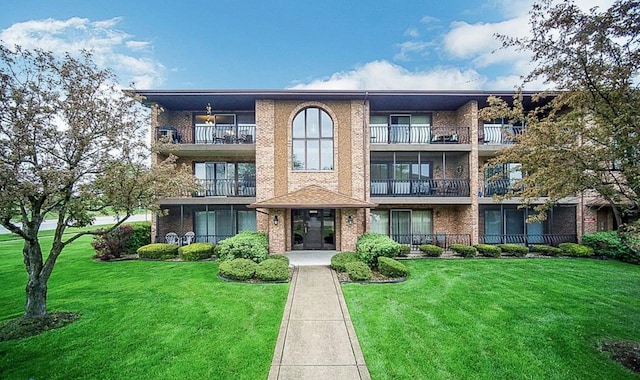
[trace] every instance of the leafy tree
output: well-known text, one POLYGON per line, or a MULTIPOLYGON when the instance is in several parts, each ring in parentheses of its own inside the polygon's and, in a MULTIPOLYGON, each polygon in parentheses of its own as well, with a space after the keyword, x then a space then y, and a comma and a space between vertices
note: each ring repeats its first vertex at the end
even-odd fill
POLYGON ((523 38, 499 37, 505 46, 531 53, 534 68, 524 79, 523 87, 534 81, 541 81, 554 88, 555 92, 540 92, 534 96, 535 108, 528 112, 523 104, 523 93, 519 91, 512 104, 491 96, 489 106, 481 111, 481 117, 486 120, 502 117, 526 124, 526 133, 513 137, 518 143, 503 150, 496 159, 495 163, 520 163, 522 172, 526 173, 511 196, 521 196, 527 202, 540 196, 548 196, 549 202, 536 208, 541 211, 547 209, 559 199, 584 192, 586 196, 598 196, 613 208, 616 220, 621 226, 624 213, 637 214, 640 207, 640 94, 638 90, 640 62, 640 2, 636 0, 619 0, 604 11, 596 7, 584 13, 570 0, 556 4, 551 0, 542 0, 534 5, 530 13, 531 35, 523 38))
POLYGON ((110 70, 98 69, 89 52, 82 52, 78 58, 68 54, 58 59, 44 50, 27 50, 18 46, 13 49, 0 45, 0 224, 24 240, 23 253, 27 274, 25 318, 46 316, 47 283, 59 256, 65 247, 83 235, 104 233, 109 231, 97 230, 64 235, 68 227, 82 227, 92 225, 93 215, 110 207, 118 216, 114 228, 119 225, 139 207, 154 207, 159 197, 174 195, 190 190, 194 182, 190 175, 177 169, 174 156, 149 169, 145 113, 139 103, 118 89, 115 76, 110 70), (38 233, 47 213, 58 216, 51 247, 45 257, 38 233))

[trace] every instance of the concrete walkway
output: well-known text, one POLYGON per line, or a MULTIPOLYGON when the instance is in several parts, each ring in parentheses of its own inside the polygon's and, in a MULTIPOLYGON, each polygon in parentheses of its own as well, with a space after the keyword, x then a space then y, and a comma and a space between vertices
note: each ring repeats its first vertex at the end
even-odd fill
POLYGON ((309 379, 320 380, 324 379, 359 380, 366 380, 370 378, 343 296, 340 284, 334 272, 327 266, 298 266, 295 267, 269 375, 268 380, 309 379))

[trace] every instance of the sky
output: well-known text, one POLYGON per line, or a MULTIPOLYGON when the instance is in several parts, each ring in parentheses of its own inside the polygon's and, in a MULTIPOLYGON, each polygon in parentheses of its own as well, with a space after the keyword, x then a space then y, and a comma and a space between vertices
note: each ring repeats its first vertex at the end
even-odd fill
MULTIPOLYGON (((9 47, 17 44, 27 48, 42 48, 60 54, 77 52, 81 49, 91 50, 98 66, 112 68, 125 88, 132 83, 136 89, 317 89, 344 90, 512 90, 522 83, 522 77, 532 69, 530 56, 525 52, 502 49, 495 33, 518 37, 529 35, 528 13, 533 0, 450 0, 446 1, 412 0, 380 1, 328 0, 312 2, 301 0, 211 0, 207 1, 133 0, 0 0, 0 41, 9 47)), ((595 6, 606 9, 613 0, 575 0, 585 10, 595 6)), ((531 83, 524 89, 537 90, 549 88, 545 83, 531 83)))

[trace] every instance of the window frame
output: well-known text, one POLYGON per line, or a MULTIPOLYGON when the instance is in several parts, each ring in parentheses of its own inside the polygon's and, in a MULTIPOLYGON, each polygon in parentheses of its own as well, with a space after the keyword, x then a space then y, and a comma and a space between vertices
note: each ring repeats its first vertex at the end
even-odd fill
POLYGON ((335 171, 335 123, 331 115, 324 108, 317 106, 309 106, 298 111, 291 122, 291 136, 292 146, 291 157, 292 161, 291 166, 291 171, 335 171), (326 124, 328 120, 331 123, 329 128, 326 124), (299 120, 301 116, 303 120, 301 124, 299 120), (312 121, 317 117, 316 124, 312 121))

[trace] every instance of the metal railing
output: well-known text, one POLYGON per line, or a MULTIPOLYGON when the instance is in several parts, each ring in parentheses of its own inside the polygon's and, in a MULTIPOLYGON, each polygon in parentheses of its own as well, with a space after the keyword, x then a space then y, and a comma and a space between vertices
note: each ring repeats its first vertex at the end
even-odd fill
POLYGON ((226 196, 249 197, 254 197, 256 194, 256 180, 254 179, 246 180, 248 179, 222 179, 204 180, 200 179, 202 190, 195 193, 194 196, 198 197, 215 196, 226 196))
POLYGON ((483 144, 492 145, 497 145, 514 144, 516 136, 520 135, 525 131, 525 127, 521 126, 499 125, 484 125, 481 129, 481 134, 479 137, 479 142, 483 144))
POLYGON ((184 235, 178 235, 177 240, 170 241, 166 239, 166 235, 161 236, 156 234, 155 238, 155 242, 175 244, 180 246, 185 245, 192 243, 199 242, 207 242, 215 244, 219 243, 221 241, 234 235, 229 234, 219 235, 196 235, 190 239, 187 238, 185 233, 184 235))
POLYGON ((421 197, 470 197, 470 187, 468 179, 422 179, 420 180, 372 180, 370 188, 371 196, 398 196, 421 197))
POLYGON ((162 126, 156 128, 156 140, 161 142, 180 144, 255 144, 256 132, 256 128, 255 124, 239 124, 237 125, 198 125, 185 127, 177 126, 162 126))
POLYGON ((419 250, 419 246, 425 244, 431 244, 436 245, 445 249, 448 249, 451 244, 456 244, 471 245, 471 234, 455 234, 437 233, 435 234, 392 234, 390 237, 399 244, 410 246, 413 251, 419 250))
POLYGON ((468 144, 470 140, 469 127, 454 127, 415 125, 388 125, 372 124, 370 128, 371 144, 468 144))
POLYGON ((568 242, 577 242, 577 234, 495 234, 491 235, 479 235, 479 243, 490 244, 520 244, 530 246, 535 244, 557 246, 561 243, 568 242))
POLYGON ((490 197, 494 195, 504 195, 508 193, 512 192, 516 189, 515 185, 518 180, 514 179, 498 179, 496 180, 485 181, 484 185, 484 189, 481 194, 481 196, 490 197))

